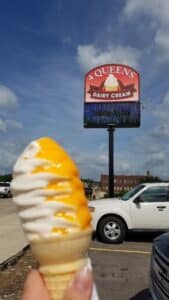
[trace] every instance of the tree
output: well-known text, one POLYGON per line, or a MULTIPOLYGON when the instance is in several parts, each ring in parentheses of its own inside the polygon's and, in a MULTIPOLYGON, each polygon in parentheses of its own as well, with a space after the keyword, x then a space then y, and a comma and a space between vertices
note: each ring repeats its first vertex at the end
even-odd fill
POLYGON ((150 183, 155 182, 161 182, 162 180, 157 176, 146 176, 142 178, 141 178, 139 182, 142 183, 146 182, 150 183))
POLYGON ((12 174, 6 174, 4 175, 0 175, 0 181, 3 182, 10 182, 12 179, 12 174))

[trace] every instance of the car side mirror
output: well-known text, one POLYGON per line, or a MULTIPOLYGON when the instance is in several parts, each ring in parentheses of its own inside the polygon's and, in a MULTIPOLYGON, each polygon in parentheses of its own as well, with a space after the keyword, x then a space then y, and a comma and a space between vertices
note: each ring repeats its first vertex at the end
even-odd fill
POLYGON ((141 202, 143 202, 143 201, 140 197, 139 195, 138 197, 133 200, 133 203, 138 204, 141 202))

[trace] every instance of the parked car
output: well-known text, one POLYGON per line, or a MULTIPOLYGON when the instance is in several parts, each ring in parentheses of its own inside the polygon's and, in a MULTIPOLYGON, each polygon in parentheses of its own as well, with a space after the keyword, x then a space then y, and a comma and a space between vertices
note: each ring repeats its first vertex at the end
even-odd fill
POLYGON ((159 230, 162 231, 169 230, 169 183, 156 183, 144 183, 137 186, 128 192, 124 194, 121 198, 111 198, 91 201, 89 206, 93 217, 93 227, 99 239, 104 242, 113 243, 118 243, 122 242, 125 238, 126 234, 129 230, 150 231, 154 230, 155 231, 159 230))
POLYGON ((11 197, 10 182, 0 182, 0 196, 3 197, 7 197, 7 198, 11 197))
POLYGON ((169 233, 166 233, 161 235, 154 240, 152 254, 151 258, 150 279, 150 287, 151 299, 156 300, 168 300, 169 298, 169 233))

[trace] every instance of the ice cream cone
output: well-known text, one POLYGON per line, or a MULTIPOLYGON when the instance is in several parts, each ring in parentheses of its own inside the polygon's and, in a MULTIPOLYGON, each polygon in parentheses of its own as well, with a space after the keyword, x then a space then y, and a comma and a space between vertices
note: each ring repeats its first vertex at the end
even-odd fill
POLYGON ((82 268, 87 263, 87 251, 89 246, 91 235, 91 215, 88 207, 83 184, 80 180, 79 172, 77 167, 73 161, 61 146, 51 139, 46 137, 30 143, 18 159, 14 167, 12 186, 13 200, 17 205, 25 234, 30 242, 33 253, 40 265, 39 269, 45 280, 53 300, 61 300, 65 289, 73 277, 76 271, 82 268))
POLYGON ((105 86, 105 91, 108 92, 117 92, 118 90, 118 86, 105 86))
POLYGON ((119 84, 117 79, 113 74, 109 74, 109 75, 105 81, 104 84, 105 91, 110 92, 117 92, 119 88, 119 84))
POLYGON ((31 242, 32 251, 34 255, 38 261, 40 265, 39 270, 43 276, 47 287, 50 293, 53 300, 62 300, 66 288, 72 280, 76 272, 82 268, 87 262, 87 250, 88 250, 91 238, 91 230, 86 231, 70 235, 66 237, 56 237, 39 240, 35 240, 31 242))

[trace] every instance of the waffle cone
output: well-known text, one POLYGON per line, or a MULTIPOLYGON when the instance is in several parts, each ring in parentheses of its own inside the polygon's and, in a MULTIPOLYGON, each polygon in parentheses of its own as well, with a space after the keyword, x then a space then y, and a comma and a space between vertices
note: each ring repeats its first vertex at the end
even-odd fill
POLYGON ((81 232, 64 237, 54 237, 33 241, 31 244, 32 251, 35 257, 38 261, 40 265, 39 270, 43 276, 48 289, 51 295, 51 300, 62 300, 66 288, 69 284, 73 278, 74 274, 80 269, 87 263, 87 250, 88 250, 91 238, 91 230, 81 232))

